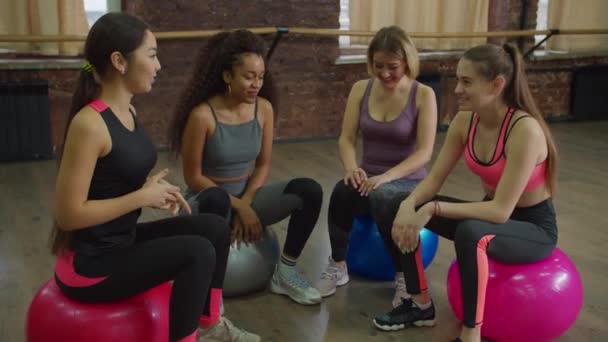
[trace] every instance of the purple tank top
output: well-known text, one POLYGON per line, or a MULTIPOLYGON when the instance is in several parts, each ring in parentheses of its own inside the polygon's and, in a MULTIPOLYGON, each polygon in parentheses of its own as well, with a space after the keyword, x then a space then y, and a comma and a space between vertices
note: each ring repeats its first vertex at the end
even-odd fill
MULTIPOLYGON (((416 150, 417 121, 418 115, 416 108, 416 95, 418 82, 414 81, 411 86, 408 100, 405 107, 397 118, 388 122, 381 122, 372 118, 369 113, 369 99, 374 79, 370 79, 361 101, 360 110, 359 127, 362 134, 363 145, 362 168, 370 175, 379 175, 403 161, 416 150)), ((422 167, 403 178, 418 180, 423 179, 427 173, 426 169, 422 167)))

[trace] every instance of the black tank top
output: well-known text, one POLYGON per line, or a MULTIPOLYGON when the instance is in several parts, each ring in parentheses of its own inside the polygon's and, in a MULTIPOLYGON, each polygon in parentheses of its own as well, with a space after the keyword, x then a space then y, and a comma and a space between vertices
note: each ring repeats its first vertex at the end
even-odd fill
MULTIPOLYGON (((120 121, 107 105, 100 100, 95 100, 88 105, 101 115, 108 129, 112 143, 112 148, 109 154, 98 159, 93 174, 88 195, 88 200, 98 200, 114 198, 125 195, 142 187, 150 171, 155 165, 157 158, 155 147, 138 123, 132 112, 135 124, 133 131, 128 130, 120 121)), ((134 240, 136 223, 141 213, 141 208, 116 218, 108 222, 75 231, 72 247, 77 254, 93 256, 103 253, 111 249, 124 247, 132 244, 134 240)))

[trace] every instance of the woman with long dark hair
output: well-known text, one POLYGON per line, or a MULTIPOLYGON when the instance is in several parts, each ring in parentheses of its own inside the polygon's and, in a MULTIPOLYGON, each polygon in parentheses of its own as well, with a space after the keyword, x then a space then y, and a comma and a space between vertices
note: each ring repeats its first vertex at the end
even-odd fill
MULTIPOLYGON (((131 101, 134 95, 149 92, 160 68, 156 40, 146 24, 135 17, 122 13, 110 13, 103 16, 92 26, 85 44, 85 65, 81 71, 67 122, 64 143, 60 152, 60 164, 57 178, 54 216, 55 222, 52 238, 52 250, 57 256, 55 279, 60 289, 69 297, 79 301, 95 303, 113 301, 132 296, 169 281, 173 281, 170 303, 169 341, 195 341, 197 337, 217 341, 258 341, 259 337, 236 328, 226 319, 220 316, 221 294, 229 247, 226 219, 214 214, 181 216, 143 223, 136 223, 143 207, 167 210, 175 215, 181 207, 190 211, 178 188, 165 180, 168 169, 148 177, 157 160, 155 148, 139 123, 131 101)), ((228 202, 227 194, 216 188, 201 195, 213 202, 228 202)))

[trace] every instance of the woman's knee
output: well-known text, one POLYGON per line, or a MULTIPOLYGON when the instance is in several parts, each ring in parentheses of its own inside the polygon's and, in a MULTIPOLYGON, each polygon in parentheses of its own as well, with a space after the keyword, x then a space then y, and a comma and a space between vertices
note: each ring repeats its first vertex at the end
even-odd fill
POLYGON ((190 235, 192 236, 184 236, 181 240, 180 249, 188 261, 198 265, 214 265, 216 258, 216 251, 214 245, 206 238, 202 236, 190 235))
POLYGON ((219 187, 212 187, 205 190, 199 194, 197 198, 198 208, 197 208, 199 213, 210 213, 218 215, 223 217, 227 217, 231 208, 230 197, 226 190, 219 187))
POLYGON ((230 205, 230 197, 227 191, 222 188, 215 186, 217 187, 212 187, 206 190, 208 196, 210 200, 217 203, 230 205))
POLYGON ((464 220, 458 224, 456 228, 454 241, 457 249, 458 248, 471 245, 476 246, 480 239, 485 235, 481 228, 479 220, 468 220, 464 220))
POLYGON ((392 222, 403 200, 409 196, 409 193, 398 193, 387 191, 383 191, 379 188, 369 193, 370 203, 370 208, 372 215, 376 221, 388 222, 392 222))
POLYGON ((369 192, 370 204, 373 209, 374 205, 378 208, 386 207, 388 203, 392 206, 399 204, 408 197, 415 188, 418 183, 416 180, 402 179, 383 184, 369 192))
POLYGON ((228 220, 221 216, 213 214, 201 214, 201 219, 206 231, 204 234, 209 236, 209 231, 213 232, 214 236, 222 241, 229 241, 231 230, 231 228, 228 220))
POLYGON ((188 216, 189 222, 192 226, 193 234, 209 239, 211 241, 229 241, 230 233, 230 226, 227 219, 216 214, 206 213, 202 213, 197 215, 188 216))
POLYGON ((331 202, 347 202, 352 201, 354 196, 360 196, 357 190, 353 188, 350 184, 345 184, 343 180, 339 180, 335 185, 332 191, 330 199, 331 202))
POLYGON ((323 197, 323 193, 321 185, 316 181, 312 179, 308 178, 297 178, 288 182, 285 188, 284 192, 296 195, 301 199, 304 205, 311 205, 320 206, 322 202, 323 197))

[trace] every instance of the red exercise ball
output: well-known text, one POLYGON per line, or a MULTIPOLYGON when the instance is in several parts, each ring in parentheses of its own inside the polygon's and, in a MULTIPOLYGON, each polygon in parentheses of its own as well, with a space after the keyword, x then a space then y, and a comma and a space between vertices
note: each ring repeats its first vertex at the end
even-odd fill
POLYGON ((169 301, 171 290, 171 283, 165 283, 135 296, 119 301, 107 303, 84 303, 75 301, 65 296, 57 286, 53 278, 39 289, 31 303, 26 317, 26 342, 84 342, 131 342, 135 341, 158 342, 168 342, 169 322, 169 301))

